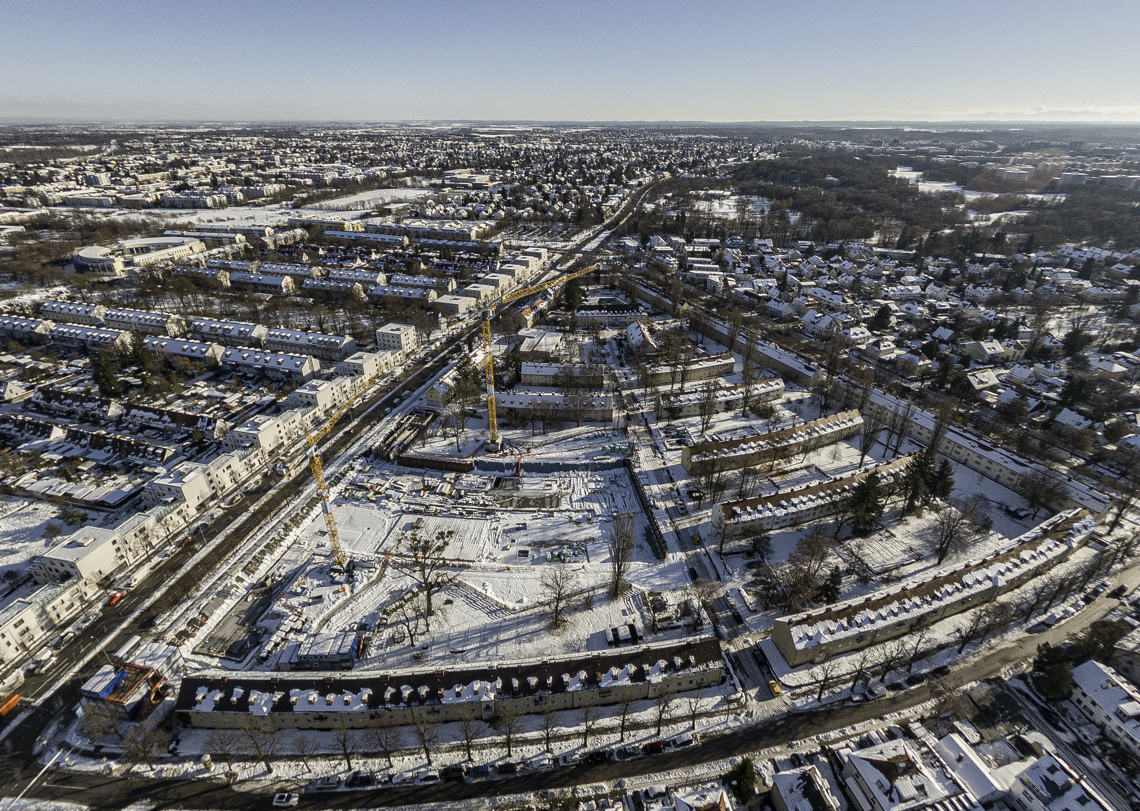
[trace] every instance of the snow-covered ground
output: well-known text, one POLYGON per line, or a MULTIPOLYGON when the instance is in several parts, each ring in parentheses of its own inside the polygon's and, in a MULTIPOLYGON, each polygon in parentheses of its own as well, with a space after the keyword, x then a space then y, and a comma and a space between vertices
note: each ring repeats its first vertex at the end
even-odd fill
POLYGON ((59 509, 52 504, 15 497, 5 497, 0 503, 0 569, 22 573, 28 562, 45 551, 56 542, 45 537, 45 528, 50 523, 55 523, 67 534, 71 529, 59 517, 59 509))

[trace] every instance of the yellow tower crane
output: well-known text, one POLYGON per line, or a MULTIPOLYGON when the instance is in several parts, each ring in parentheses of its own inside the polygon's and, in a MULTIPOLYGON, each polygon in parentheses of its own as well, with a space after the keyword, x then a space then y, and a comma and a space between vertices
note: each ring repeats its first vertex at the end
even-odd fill
POLYGON ((485 356, 483 361, 486 381, 489 445, 498 446, 499 442, 495 396, 494 367, 492 348, 492 340, 491 321, 495 314, 497 306, 503 306, 523 298, 555 288, 571 280, 597 270, 597 266, 590 266, 583 269, 564 274, 553 279, 509 293, 483 312, 483 321, 482 328, 485 356))
POLYGON ((306 429, 307 450, 304 455, 287 468, 282 467, 279 469, 284 479, 290 477, 301 464, 308 462, 321 502, 322 510, 330 542, 333 560, 336 566, 343 566, 346 561, 341 545, 324 474, 323 465, 317 445, 328 434, 339 419, 350 410, 367 391, 382 373, 377 371, 364 380, 352 395, 343 403, 316 429, 306 429))

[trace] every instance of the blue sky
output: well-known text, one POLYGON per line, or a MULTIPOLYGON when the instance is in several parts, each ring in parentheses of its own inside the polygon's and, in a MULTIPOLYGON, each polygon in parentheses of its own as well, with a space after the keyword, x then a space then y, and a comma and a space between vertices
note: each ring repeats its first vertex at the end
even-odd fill
POLYGON ((0 2, 4 49, 0 74, 0 119, 9 120, 522 120, 594 121, 615 120, 793 121, 798 120, 1042 120, 1140 121, 1140 63, 1134 37, 1140 29, 1140 2, 1031 0, 908 0, 795 0, 739 2, 553 2, 411 1, 233 2, 90 0, 75 2, 0 2))

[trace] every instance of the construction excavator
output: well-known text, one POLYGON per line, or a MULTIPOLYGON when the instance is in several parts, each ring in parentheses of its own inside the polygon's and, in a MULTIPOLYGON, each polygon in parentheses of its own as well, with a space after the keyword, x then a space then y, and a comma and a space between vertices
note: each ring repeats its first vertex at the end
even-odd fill
POLYGON ((559 276, 541 283, 510 292, 482 312, 482 325, 484 356, 483 362, 485 375, 487 416, 488 420, 488 447, 499 450, 501 445, 497 424, 495 393, 495 377, 492 344, 491 320, 495 317, 498 308, 527 297, 556 288, 572 280, 597 270, 597 266, 588 266, 559 276))

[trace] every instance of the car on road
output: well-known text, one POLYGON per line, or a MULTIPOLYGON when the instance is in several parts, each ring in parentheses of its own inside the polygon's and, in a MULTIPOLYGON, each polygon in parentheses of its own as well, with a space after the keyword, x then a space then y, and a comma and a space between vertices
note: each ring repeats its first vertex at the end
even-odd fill
POLYGON ((461 765, 454 765, 444 768, 440 774, 442 780, 456 780, 463 781, 466 776, 467 772, 466 768, 461 765))
POLYGON ((394 775, 391 781, 392 785, 406 785, 414 783, 416 779, 416 774, 412 772, 405 772, 394 775))
POLYGON ((576 752, 563 753, 558 758, 558 765, 561 767, 566 767, 576 765, 580 762, 581 756, 576 752))
POLYGON ((657 740, 646 743, 642 748, 642 753, 647 756, 657 755, 665 751, 666 745, 664 741, 657 740))
POLYGON ((590 765, 597 765, 609 762, 614 756, 613 750, 607 749, 601 749, 589 753, 583 757, 585 762, 590 765))
POLYGON ((473 766, 468 775, 473 779, 487 778, 490 773, 490 767, 484 764, 473 766))
POLYGON ((542 771, 548 771, 553 769, 555 765, 553 759, 547 756, 539 756, 526 763, 525 768, 529 771, 535 772, 542 771))
POLYGON ((115 605, 124 597, 124 592, 118 591, 111 595, 105 603, 106 607, 110 607, 115 605))
POLYGON ((429 769, 419 773, 416 777, 415 782, 422 785, 427 784, 431 784, 441 782, 441 776, 439 771, 434 769, 429 769))
POLYGON ((638 759, 644 756, 642 749, 636 746, 625 746, 618 749, 614 755, 614 759, 620 762, 638 759))
POLYGON ((1120 599, 1126 594, 1127 588, 1125 585, 1121 585, 1108 593, 1108 597, 1112 599, 1120 599))
POLYGON ((924 673, 914 673, 905 678, 906 683, 911 686, 916 686, 926 681, 927 677, 924 673))
POLYGON ((497 770, 498 774, 503 775, 515 775, 518 771, 518 764, 511 762, 505 762, 498 765, 497 770))
POLYGON ((675 749, 685 748, 694 745, 696 742, 696 736, 692 733, 683 733, 676 736, 670 741, 670 745, 675 749))
POLYGON ((353 772, 351 776, 347 779, 345 784, 346 788, 363 788, 372 786, 375 781, 373 776, 366 772, 358 771, 353 772))
POLYGON ((774 680, 770 680, 768 683, 771 692, 774 697, 778 697, 782 695, 782 690, 779 684, 774 680))
POLYGON ((295 793, 279 793, 273 796, 272 807, 279 808, 294 807, 298 805, 299 801, 299 795, 295 793))

